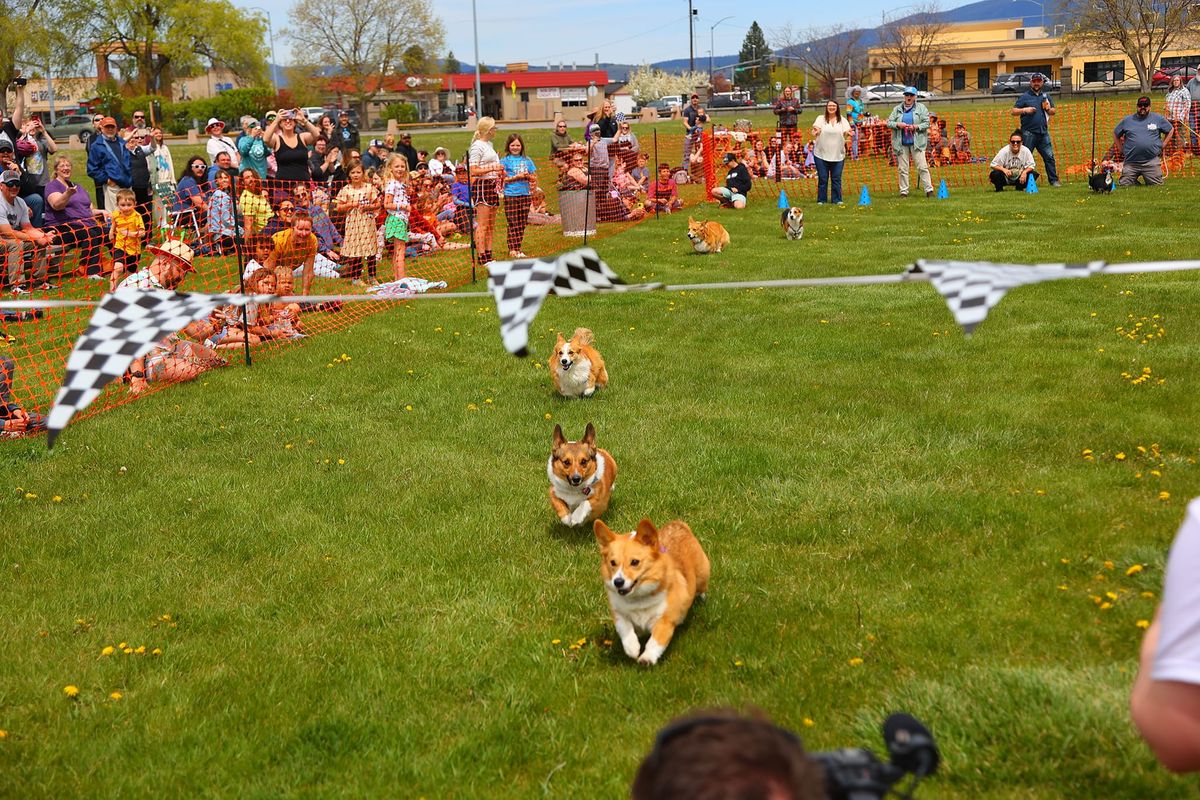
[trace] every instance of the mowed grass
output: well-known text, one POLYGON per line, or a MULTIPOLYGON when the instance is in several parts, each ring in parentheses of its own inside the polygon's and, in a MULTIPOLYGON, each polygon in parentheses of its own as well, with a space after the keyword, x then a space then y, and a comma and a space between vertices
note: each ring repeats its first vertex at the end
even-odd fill
MULTIPOLYGON (((929 284, 550 298, 530 332, 535 358, 518 361, 502 351, 492 302, 468 297, 411 303, 249 367, 233 366, 70 427, 52 453, 41 439, 0 446, 0 635, 7 644, 0 666, 0 794, 16 797, 118 796, 357 797, 622 797, 656 730, 673 716, 701 706, 754 704, 803 735, 807 747, 879 746, 878 725, 889 710, 905 709, 929 723, 943 749, 943 770, 919 791, 924 798, 1188 797, 1195 784, 1165 774, 1136 736, 1125 709, 1142 631, 1157 602, 1167 544, 1198 488, 1196 274, 1185 272, 1058 282, 1016 290, 966 339, 929 284), (682 517, 695 529, 714 565, 711 590, 654 669, 637 668, 614 644, 591 531, 560 527, 546 504, 545 462, 555 422, 576 438, 590 420, 621 469, 607 521, 619 529, 682 517), (587 402, 554 396, 544 364, 556 331, 592 327, 613 383, 587 402), (100 654, 122 643, 162 654, 100 654)), ((1195 253, 1186 207, 1196 184, 1091 196, 1077 186, 1035 195, 955 192, 949 201, 878 199, 870 208, 809 207, 804 241, 783 242, 773 207, 717 213, 734 238, 725 255, 693 256, 684 237, 685 215, 651 221, 595 245, 626 279, 678 282, 898 272, 918 256, 1014 261, 1187 258, 1195 253)))

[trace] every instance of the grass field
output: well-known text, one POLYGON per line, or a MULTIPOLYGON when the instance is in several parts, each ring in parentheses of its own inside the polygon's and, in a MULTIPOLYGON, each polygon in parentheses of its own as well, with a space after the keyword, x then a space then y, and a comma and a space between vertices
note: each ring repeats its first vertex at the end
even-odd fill
MULTIPOLYGON (((877 727, 888 710, 905 709, 928 722, 941 744, 944 770, 920 790, 920 798, 1174 798, 1194 795, 1195 783, 1167 776, 1135 735, 1125 708, 1142 630, 1157 601, 1166 547, 1199 483, 1195 357, 1200 282, 1186 272, 1059 282, 1014 291, 967 340, 930 285, 661 293, 549 300, 530 333, 537 359, 515 360, 502 351, 492 302, 469 298, 411 303, 247 368, 234 366, 70 427, 52 453, 41 439, 0 446, 0 608, 5 654, 0 663, 0 795, 14 797, 125 796, 621 798, 655 731, 674 715, 699 706, 754 704, 801 733, 810 749, 880 745, 877 727), (608 522, 628 530, 641 517, 688 520, 714 563, 711 591, 654 669, 638 668, 614 645, 591 532, 560 527, 546 504, 544 467, 554 422, 575 438, 591 420, 621 468, 608 522), (585 402, 553 395, 543 362, 555 333, 590 326, 613 375, 610 389, 585 402)), ((773 207, 721 213, 735 241, 724 256, 691 256, 679 216, 648 222, 596 246, 626 279, 677 282, 896 272, 921 255, 1015 261, 1192 258, 1196 236, 1185 213, 1197 185, 1177 181, 1165 188, 1089 196, 1078 185, 1035 195, 955 192, 948 201, 878 199, 870 208, 808 207, 806 239, 784 243, 773 207)))

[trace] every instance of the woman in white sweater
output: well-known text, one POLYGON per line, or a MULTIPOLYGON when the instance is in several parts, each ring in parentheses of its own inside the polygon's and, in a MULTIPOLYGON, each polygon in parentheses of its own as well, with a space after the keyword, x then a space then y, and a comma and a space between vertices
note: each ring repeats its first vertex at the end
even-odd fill
POLYGON ((828 200, 836 204, 842 204, 842 174, 846 153, 846 140, 851 131, 851 127, 848 121, 841 116, 839 103, 831 100, 826 104, 825 112, 814 121, 811 131, 814 141, 814 159, 818 174, 818 187, 817 196, 818 204, 823 204, 828 200))

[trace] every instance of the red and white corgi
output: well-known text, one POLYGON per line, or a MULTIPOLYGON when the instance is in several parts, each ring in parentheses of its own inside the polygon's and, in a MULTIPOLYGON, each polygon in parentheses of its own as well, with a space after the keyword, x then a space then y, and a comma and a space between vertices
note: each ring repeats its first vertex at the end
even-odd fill
POLYGON ((592 345, 593 335, 589 329, 580 327, 576 329, 570 340, 565 340, 560 332, 554 350, 548 360, 548 364, 556 390, 565 397, 591 397, 598 388, 607 387, 608 375, 603 357, 592 345))
POLYGON ((594 533, 600 545, 602 574, 616 631, 627 655, 642 664, 655 665, 670 642, 677 626, 684 621, 696 596, 706 595, 710 574, 710 563, 699 542, 685 522, 677 520, 671 522, 658 531, 648 519, 642 519, 635 531, 623 535, 615 533, 601 519, 594 522, 594 533), (638 631, 651 633, 643 649, 638 636, 638 631))
POLYGON ((687 235, 697 253, 703 254, 710 253, 721 253, 726 245, 730 244, 730 235, 721 223, 709 221, 700 222, 689 216, 687 235))
POLYGON ((617 468, 615 460, 606 450, 595 447, 595 428, 589 421, 582 439, 577 442, 566 440, 559 425, 555 425, 552 451, 547 464, 547 474, 550 481, 549 498, 552 508, 564 525, 577 526, 601 517, 607 509, 615 483, 617 468))

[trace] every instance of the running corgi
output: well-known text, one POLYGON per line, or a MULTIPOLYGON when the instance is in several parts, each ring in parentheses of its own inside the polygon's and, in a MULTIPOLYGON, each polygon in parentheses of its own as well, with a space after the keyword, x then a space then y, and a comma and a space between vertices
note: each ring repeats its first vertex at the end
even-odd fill
POLYGON ((698 222, 689 216, 687 235, 697 253, 720 253, 730 242, 730 237, 727 230, 718 222, 698 222))
POLYGON ((617 474, 617 463, 606 450, 595 447, 595 429, 590 421, 580 442, 570 442, 566 440, 559 425, 555 425, 552 451, 547 464, 547 474, 550 481, 549 498, 552 509, 564 525, 577 526, 601 517, 607 509, 617 474))
POLYGON ((592 345, 593 335, 589 328, 576 328, 570 340, 565 340, 559 332, 554 351, 547 361, 556 391, 566 397, 591 397, 598 388, 607 387, 608 375, 603 357, 592 345))
POLYGON ((676 519, 657 531, 649 519, 641 519, 635 531, 623 535, 615 533, 602 520, 596 520, 593 527, 601 550, 601 569, 615 627, 626 654, 641 664, 654 665, 670 643, 677 626, 684 621, 696 596, 706 595, 710 573, 710 563, 699 542, 685 522, 676 519), (651 633, 643 649, 638 636, 639 631, 651 633))

